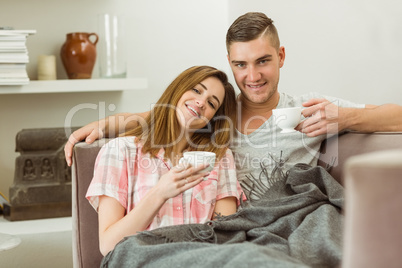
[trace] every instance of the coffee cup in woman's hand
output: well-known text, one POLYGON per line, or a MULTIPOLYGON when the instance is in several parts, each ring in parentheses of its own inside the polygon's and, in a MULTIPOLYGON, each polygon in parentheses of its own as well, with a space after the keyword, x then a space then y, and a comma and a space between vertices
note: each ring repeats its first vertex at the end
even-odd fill
POLYGON ((189 151, 191 152, 187 152, 183 153, 183 157, 178 161, 181 165, 184 161, 194 167, 197 167, 203 165, 210 164, 206 168, 200 171, 201 172, 213 171, 212 170, 215 164, 216 155, 212 152, 202 151, 189 151))

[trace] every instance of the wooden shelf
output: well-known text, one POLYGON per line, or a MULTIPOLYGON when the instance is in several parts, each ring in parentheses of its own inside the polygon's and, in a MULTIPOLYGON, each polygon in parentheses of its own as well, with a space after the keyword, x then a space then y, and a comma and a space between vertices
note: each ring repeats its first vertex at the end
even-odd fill
POLYGON ((43 81, 33 80, 27 85, 8 86, 0 85, 0 94, 27 94, 50 93, 67 93, 90 92, 113 91, 134 90, 145 89, 149 86, 146 78, 123 78, 121 79, 83 79, 61 80, 51 80, 43 81))

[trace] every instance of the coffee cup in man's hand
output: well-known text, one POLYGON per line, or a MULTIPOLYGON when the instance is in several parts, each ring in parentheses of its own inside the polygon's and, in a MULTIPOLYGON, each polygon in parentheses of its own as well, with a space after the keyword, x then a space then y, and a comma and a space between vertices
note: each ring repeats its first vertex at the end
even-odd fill
POLYGON ((273 114, 273 118, 276 125, 277 126, 283 130, 279 133, 290 133, 296 131, 294 128, 300 123, 301 119, 301 107, 290 107, 288 108, 272 109, 273 114))

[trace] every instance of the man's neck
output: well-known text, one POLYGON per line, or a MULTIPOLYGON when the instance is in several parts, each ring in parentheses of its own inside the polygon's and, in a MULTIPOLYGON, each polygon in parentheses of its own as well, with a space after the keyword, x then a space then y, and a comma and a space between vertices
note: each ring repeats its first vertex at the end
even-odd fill
POLYGON ((246 135, 250 134, 260 127, 265 121, 269 119, 272 114, 272 110, 276 108, 279 102, 280 94, 276 91, 268 100, 262 103, 256 103, 244 98, 244 96, 240 94, 238 98, 238 108, 241 111, 238 111, 239 115, 238 123, 237 127, 240 132, 246 135))

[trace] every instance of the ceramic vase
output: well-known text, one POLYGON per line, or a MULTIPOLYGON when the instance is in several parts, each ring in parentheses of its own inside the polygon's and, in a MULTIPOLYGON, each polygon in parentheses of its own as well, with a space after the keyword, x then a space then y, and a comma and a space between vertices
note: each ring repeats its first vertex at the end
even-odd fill
POLYGON ((98 41, 98 35, 95 33, 91 33, 77 32, 75 33, 70 33, 66 35, 66 40, 61 49, 60 55, 65 69, 67 73, 69 79, 87 79, 91 78, 93 69, 95 63, 96 57, 96 45, 98 41), (89 40, 91 36, 95 37, 94 41, 89 40))

